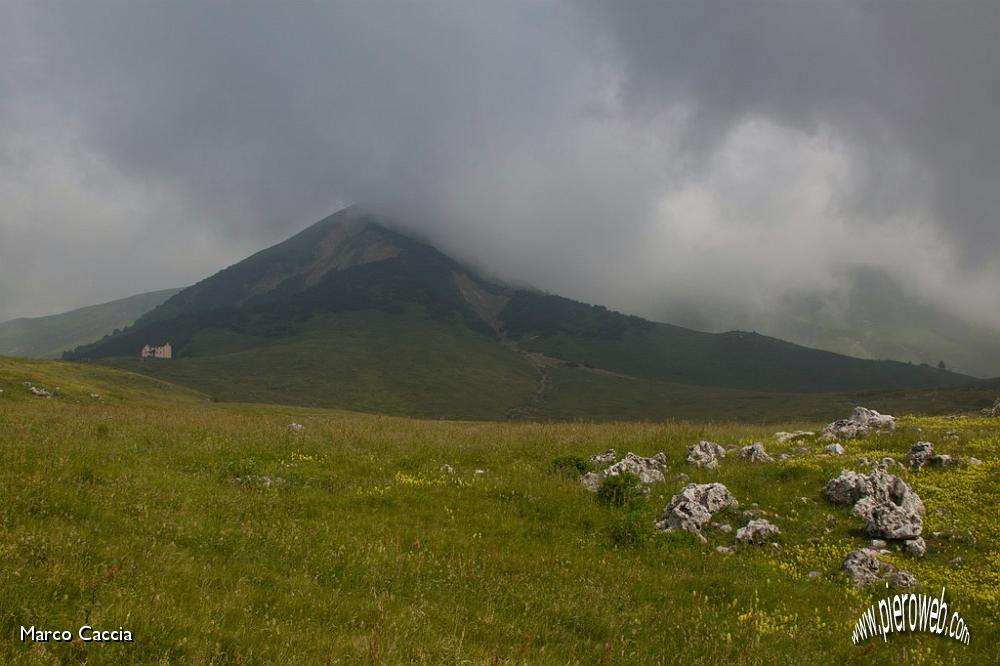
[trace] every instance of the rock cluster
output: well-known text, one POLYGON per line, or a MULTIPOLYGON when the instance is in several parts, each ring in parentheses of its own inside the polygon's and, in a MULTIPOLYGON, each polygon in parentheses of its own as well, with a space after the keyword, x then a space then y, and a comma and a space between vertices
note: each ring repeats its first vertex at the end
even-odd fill
POLYGON ((25 386, 33 395, 41 397, 50 398, 54 395, 52 392, 46 389, 32 385, 30 382, 25 382, 25 386))
POLYGON ((919 584, 915 577, 909 572, 904 570, 897 571, 894 566, 878 559, 878 551, 870 548, 862 548, 849 553, 844 562, 842 568, 858 587, 886 580, 896 587, 910 588, 919 584))
POLYGON ((617 454, 615 448, 611 448, 602 453, 593 455, 590 458, 591 462, 597 465, 607 465, 613 463, 617 460, 617 454))
POLYGON ((691 464, 709 469, 714 469, 718 467, 719 460, 725 457, 726 453, 724 448, 718 444, 713 442, 702 440, 688 449, 687 462, 691 464))
POLYGON ((925 508, 920 498, 902 479, 888 473, 884 469, 878 468, 866 476, 849 470, 843 470, 839 476, 830 480, 824 490, 824 495, 831 501, 838 504, 853 505, 852 513, 865 521, 865 534, 875 538, 898 539, 913 539, 920 536, 923 527, 922 518, 925 508))
POLYGON ((750 521, 746 526, 736 531, 736 541, 746 544, 763 545, 772 540, 772 538, 780 534, 779 528, 765 519, 756 519, 750 521))
POLYGON ((740 504, 724 485, 720 483, 696 484, 691 483, 684 487, 680 492, 673 496, 663 511, 660 521, 655 524, 659 530, 686 530, 700 535, 701 529, 711 521, 714 513, 730 508, 737 508, 740 504))
POLYGON ((862 438, 872 431, 885 430, 891 430, 895 428, 895 418, 860 406, 855 408, 853 412, 849 418, 836 420, 826 427, 821 438, 826 440, 862 438))
POLYGON ((766 452, 762 443, 758 442, 751 445, 743 447, 740 452, 742 458, 752 463, 769 463, 773 462, 773 458, 766 452))
POLYGON ((934 454, 934 445, 930 442, 917 442, 911 449, 908 455, 908 461, 911 466, 918 469, 925 466, 946 467, 954 465, 956 461, 949 455, 945 454, 934 454))
MULTIPOLYGON (((665 454, 661 452, 651 457, 644 457, 628 452, 623 459, 610 465, 601 471, 587 473, 581 479, 582 485, 588 490, 596 492, 604 479, 613 476, 618 476, 624 473, 631 473, 638 477, 642 483, 655 483, 665 481, 663 472, 665 468, 666 458, 665 454)), ((598 457, 613 453, 613 449, 592 458, 593 461, 598 457)))

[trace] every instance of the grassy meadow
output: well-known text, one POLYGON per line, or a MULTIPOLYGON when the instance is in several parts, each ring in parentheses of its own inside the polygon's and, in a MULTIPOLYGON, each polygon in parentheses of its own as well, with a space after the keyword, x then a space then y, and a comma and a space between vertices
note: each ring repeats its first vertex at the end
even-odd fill
POLYGON ((818 421, 765 426, 718 423, 532 423, 417 420, 320 409, 217 403, 192 390, 102 366, 0 359, 0 649, 0 663, 387 664, 879 663, 994 664, 1000 632, 1000 418, 908 417, 893 434, 847 444, 845 457, 825 456, 820 445, 776 444, 774 431, 818 427, 818 421), (968 647, 937 635, 903 634, 852 645, 851 632, 860 613, 887 591, 854 588, 838 570, 847 552, 865 544, 860 520, 821 498, 822 486, 843 468, 860 469, 860 456, 904 458, 912 443, 932 440, 940 453, 978 457, 985 465, 901 473, 925 501, 928 553, 922 561, 897 552, 890 559, 916 576, 930 594, 947 587, 949 604, 968 621, 973 639, 968 647), (736 529, 747 522, 740 512, 756 503, 782 531, 778 547, 748 547, 720 555, 714 546, 733 544, 733 535, 708 529, 706 545, 686 533, 657 533, 652 525, 672 495, 683 486, 681 472, 696 482, 721 481, 739 498, 741 509, 716 516, 736 529), (551 462, 560 455, 588 456, 611 447, 642 454, 667 453, 666 481, 627 509, 603 505, 551 462), (683 462, 687 447, 702 438, 733 446, 762 440, 771 454, 789 453, 791 460, 752 466, 731 453, 717 470, 700 470, 683 462), (81 625, 132 631, 134 643, 21 643, 21 625, 75 631, 81 625), (52 390, 52 399, 30 395, 24 382, 52 390))

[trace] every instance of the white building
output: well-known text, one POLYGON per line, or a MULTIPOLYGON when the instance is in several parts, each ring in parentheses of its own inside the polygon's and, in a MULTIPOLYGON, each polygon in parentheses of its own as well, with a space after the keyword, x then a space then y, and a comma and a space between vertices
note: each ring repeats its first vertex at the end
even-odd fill
POLYGON ((141 359, 152 358, 172 359, 172 348, 169 342, 159 346, 145 345, 141 351, 141 359))

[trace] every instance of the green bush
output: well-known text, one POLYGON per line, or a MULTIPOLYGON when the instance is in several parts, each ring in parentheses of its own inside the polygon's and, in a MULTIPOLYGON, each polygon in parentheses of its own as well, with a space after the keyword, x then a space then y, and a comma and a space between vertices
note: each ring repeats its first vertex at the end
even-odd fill
POLYGON ((629 511, 614 515, 607 531, 612 548, 638 548, 647 544, 653 535, 651 522, 640 512, 629 511))
POLYGON ((594 469, 592 463, 587 459, 581 456, 574 454, 567 454, 554 459, 551 464, 551 470, 555 473, 570 477, 578 477, 594 469))
POLYGON ((640 504, 645 496, 644 489, 640 480, 635 474, 625 472, 618 475, 606 477, 602 482, 597 493, 597 499, 599 503, 616 507, 634 508, 640 504))

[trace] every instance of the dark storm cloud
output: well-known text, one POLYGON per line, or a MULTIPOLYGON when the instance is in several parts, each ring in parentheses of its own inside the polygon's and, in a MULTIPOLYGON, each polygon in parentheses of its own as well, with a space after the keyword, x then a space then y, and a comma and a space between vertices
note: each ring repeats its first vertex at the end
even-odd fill
POLYGON ((722 327, 744 322, 738 310, 772 314, 790 290, 830 289, 844 261, 878 264, 922 294, 964 313, 986 313, 1000 274, 998 208, 991 186, 1000 181, 999 140, 992 118, 998 91, 997 5, 988 3, 582 2, 113 3, 7 3, 0 13, 0 317, 37 314, 150 289, 189 283, 297 230, 348 201, 377 202, 441 246, 496 273, 580 298, 650 315, 688 306, 722 327))

